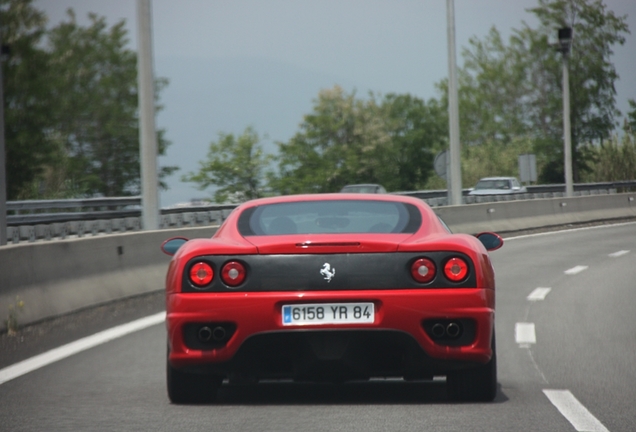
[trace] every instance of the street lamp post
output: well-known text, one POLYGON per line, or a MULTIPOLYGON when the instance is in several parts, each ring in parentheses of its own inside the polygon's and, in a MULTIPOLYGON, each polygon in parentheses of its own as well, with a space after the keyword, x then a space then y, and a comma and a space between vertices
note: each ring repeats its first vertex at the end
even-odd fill
POLYGON ((564 144, 564 168, 566 191, 566 197, 570 197, 574 196, 573 189, 572 150, 571 137, 570 112, 569 72, 568 62, 572 39, 572 28, 566 27, 558 30, 558 36, 559 42, 556 50, 562 53, 563 77, 563 114, 564 144))
POLYGON ((462 197, 461 160, 458 97, 458 91, 455 48, 455 33, 454 4, 454 0, 447 0, 447 21, 448 43, 448 56, 449 72, 448 87, 449 109, 449 169, 447 173, 448 205, 462 205, 462 197))
MULTIPOLYGON (((2 63, 2 55, 5 52, 0 52, 0 246, 7 245, 7 187, 6 164, 6 151, 5 142, 4 119, 4 105, 3 86, 2 63)), ((2 42, 0 36, 0 47, 2 47, 2 42)))
POLYGON ((137 0, 138 10, 138 82, 140 149, 140 160, 142 208, 142 229, 147 230, 155 230, 159 228, 159 202, 157 164, 157 142, 155 126, 154 91, 154 79, 152 67, 152 47, 151 14, 150 0, 137 0))

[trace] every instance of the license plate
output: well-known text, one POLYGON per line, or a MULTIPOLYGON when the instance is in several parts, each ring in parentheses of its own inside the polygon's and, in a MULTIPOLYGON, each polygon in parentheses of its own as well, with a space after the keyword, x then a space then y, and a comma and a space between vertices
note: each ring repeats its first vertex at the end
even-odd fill
POLYGON ((316 304, 302 304, 284 305, 282 308, 282 321, 283 325, 305 325, 309 324, 313 325, 334 324, 369 323, 374 323, 374 303, 370 302, 365 302, 361 303, 338 303, 316 304))

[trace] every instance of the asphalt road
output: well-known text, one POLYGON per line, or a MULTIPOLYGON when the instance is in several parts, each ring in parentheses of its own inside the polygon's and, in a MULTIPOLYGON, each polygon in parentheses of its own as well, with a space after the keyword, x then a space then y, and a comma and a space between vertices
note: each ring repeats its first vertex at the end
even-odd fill
MULTIPOLYGON (((254 386, 223 386, 218 404, 185 406, 170 405, 165 390, 165 329, 160 323, 79 353, 0 384, 0 431, 82 430, 157 431, 464 431, 636 431, 636 228, 636 223, 508 239, 502 249, 492 253, 497 277, 497 337, 500 390, 494 403, 450 403, 443 382, 413 383, 382 381, 342 385, 303 385, 288 383, 267 383, 254 386)), ((100 330, 96 324, 80 324, 90 319, 79 314, 61 322, 40 324, 46 329, 24 329, 15 337, 3 336, 0 369, 42 351, 100 330)), ((161 307, 160 296, 153 295, 111 307, 118 313, 104 312, 102 321, 113 325, 158 311, 161 307)))

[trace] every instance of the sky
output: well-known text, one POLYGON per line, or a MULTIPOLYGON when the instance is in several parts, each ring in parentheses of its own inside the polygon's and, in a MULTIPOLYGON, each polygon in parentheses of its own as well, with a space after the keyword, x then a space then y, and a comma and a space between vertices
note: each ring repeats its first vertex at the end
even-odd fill
MULTIPOLYGON (((166 180, 170 189, 161 193, 161 206, 166 207, 194 199, 212 197, 212 190, 199 191, 194 183, 181 182, 181 175, 197 170, 207 155, 210 142, 218 140, 219 133, 241 134, 247 127, 254 127, 267 151, 276 152, 276 142, 285 142, 297 132, 305 114, 309 114, 320 90, 338 85, 363 97, 371 91, 377 94, 406 93, 425 99, 440 97, 435 85, 448 75, 448 58, 446 0, 219 0, 151 0, 154 74, 169 79, 169 85, 159 94, 163 110, 157 114, 157 127, 164 129, 171 144, 166 155, 159 158, 159 165, 177 165, 181 169, 166 180)), ((537 22, 527 9, 537 5, 537 0, 454 0, 457 62, 462 65, 461 49, 468 47, 470 37, 484 38, 494 25, 507 40, 514 28, 521 28, 523 21, 535 28, 537 22)), ((73 8, 80 24, 88 24, 89 11, 105 17, 109 26, 125 19, 132 50, 137 48, 137 1, 131 0, 35 0, 34 6, 46 12, 51 27, 66 19, 66 9, 73 8)), ((627 99, 636 99, 636 0, 605 0, 606 5, 619 16, 625 15, 631 32, 624 45, 615 47, 613 59, 620 78, 616 84, 618 108, 624 113, 628 110, 627 99)))

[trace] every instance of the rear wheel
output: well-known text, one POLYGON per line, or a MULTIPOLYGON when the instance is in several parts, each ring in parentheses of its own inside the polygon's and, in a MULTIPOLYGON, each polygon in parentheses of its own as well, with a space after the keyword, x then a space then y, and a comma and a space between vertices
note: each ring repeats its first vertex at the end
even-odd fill
POLYGON ((168 395, 171 402, 176 404, 199 403, 209 403, 215 401, 220 386, 224 378, 214 375, 187 373, 174 368, 167 361, 167 383, 168 395))
POLYGON ((489 362, 482 366, 476 368, 458 371, 447 374, 447 390, 450 398, 459 401, 491 401, 495 398, 497 391, 497 370, 496 355, 495 338, 493 333, 492 347, 493 353, 489 362))

